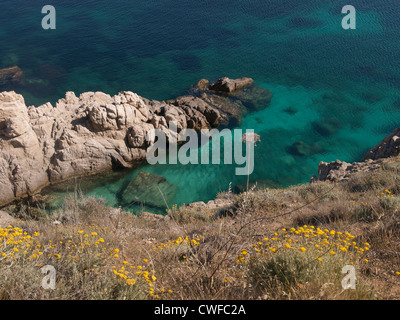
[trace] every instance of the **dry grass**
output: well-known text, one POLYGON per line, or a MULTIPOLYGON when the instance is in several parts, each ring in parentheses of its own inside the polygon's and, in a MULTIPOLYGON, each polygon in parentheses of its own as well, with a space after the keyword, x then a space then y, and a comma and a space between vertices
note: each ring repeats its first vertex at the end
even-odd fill
POLYGON ((233 202, 228 215, 208 208, 171 207, 170 213, 164 217, 146 214, 139 217, 107 206, 100 200, 77 196, 67 199, 64 208, 49 215, 36 215, 34 220, 31 215, 11 213, 20 220, 13 227, 2 226, 0 255, 0 298, 5 299, 268 299, 395 299, 399 298, 400 264, 400 197, 398 159, 388 162, 376 173, 354 175, 349 181, 339 184, 321 182, 278 189, 253 190, 237 195, 226 193, 219 196, 233 202), (44 290, 41 286, 43 275, 39 269, 45 265, 53 265, 58 273, 56 290, 44 290), (356 269, 357 283, 356 289, 342 290, 342 267, 352 263, 356 269))

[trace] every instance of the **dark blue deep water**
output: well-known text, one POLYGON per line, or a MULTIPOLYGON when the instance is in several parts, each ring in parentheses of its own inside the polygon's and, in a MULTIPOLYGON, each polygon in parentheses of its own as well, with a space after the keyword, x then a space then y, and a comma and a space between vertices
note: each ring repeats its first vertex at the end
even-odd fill
MULTIPOLYGON (((129 0, 53 0, 2 0, 0 4, 0 69, 18 64, 30 85, 14 89, 24 96, 27 104, 39 105, 48 101, 53 103, 68 91, 73 91, 77 94, 87 91, 102 91, 112 95, 124 90, 133 91, 147 98, 164 100, 183 94, 188 87, 202 78, 215 79, 225 75, 232 78, 245 76, 254 78, 256 83, 272 90, 274 95, 271 105, 262 111, 247 116, 243 121, 242 128, 250 128, 260 135, 262 141, 257 145, 255 157, 255 170, 250 178, 284 186, 308 181, 317 170, 318 162, 340 159, 346 161, 360 160, 364 153, 399 125, 400 107, 400 6, 396 0, 354 0, 350 1, 292 0, 222 0, 218 1, 150 0, 145 1, 129 0), (57 9, 57 30, 43 30, 41 26, 41 8, 49 3, 57 9), (357 30, 343 30, 341 8, 349 3, 357 9, 357 30), (297 141, 306 146, 307 154, 298 154, 290 147, 297 141)), ((179 191, 174 202, 180 204, 198 200, 209 200, 218 192, 245 181, 244 177, 235 176, 233 166, 197 165, 184 166, 156 165, 139 169, 163 175, 171 182, 178 185, 179 191)), ((111 205, 118 205, 118 193, 139 171, 133 170, 113 179, 86 187, 85 193, 104 197, 111 205)))

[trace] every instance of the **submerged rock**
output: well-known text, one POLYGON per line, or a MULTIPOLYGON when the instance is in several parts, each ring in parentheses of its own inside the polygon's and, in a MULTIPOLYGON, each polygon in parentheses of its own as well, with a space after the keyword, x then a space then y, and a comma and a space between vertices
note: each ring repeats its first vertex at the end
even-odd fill
POLYGON ((306 157, 311 156, 318 153, 322 153, 324 150, 319 144, 315 142, 316 143, 309 144, 303 141, 298 141, 293 144, 289 147, 287 149, 288 152, 293 155, 306 157))
POLYGON ((2 86, 20 84, 23 78, 23 72, 18 66, 14 66, 8 68, 0 69, 0 86, 2 86))
POLYGON ((170 183, 162 176, 141 171, 134 180, 129 183, 122 193, 122 206, 130 206, 134 204, 142 204, 160 208, 167 208, 166 202, 170 207, 173 200, 176 196, 178 189, 176 185, 170 183))
POLYGON ((289 20, 287 24, 289 28, 298 29, 300 30, 305 29, 311 29, 323 26, 323 22, 319 20, 310 18, 302 17, 294 17, 289 20))
POLYGON ((379 93, 371 91, 369 91, 361 94, 361 98, 366 102, 371 104, 375 104, 381 101, 381 100, 385 97, 379 93))
POLYGON ((41 78, 46 79, 50 81, 63 81, 67 77, 67 73, 65 69, 59 66, 47 64, 46 64, 39 66, 38 72, 41 78))
POLYGON ((290 115, 294 115, 299 112, 298 111, 296 108, 292 107, 289 107, 285 109, 282 111, 290 115))
POLYGON ((272 91, 255 85, 251 85, 244 88, 238 92, 233 95, 232 94, 232 98, 238 100, 247 108, 251 111, 257 111, 261 110, 265 108, 270 104, 272 97, 272 91))
POLYGON ((314 130, 323 136, 327 136, 336 134, 339 131, 340 127, 340 123, 338 120, 334 119, 322 119, 324 120, 312 122, 312 125, 314 130))

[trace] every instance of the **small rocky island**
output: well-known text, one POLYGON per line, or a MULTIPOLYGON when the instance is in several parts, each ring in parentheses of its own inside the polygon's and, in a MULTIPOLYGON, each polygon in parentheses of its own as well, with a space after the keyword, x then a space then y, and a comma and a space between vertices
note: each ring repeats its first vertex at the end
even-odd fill
MULTIPOLYGON (((50 102, 39 106, 26 106, 23 97, 13 91, 0 92, 0 190, 0 205, 6 204, 16 199, 35 194, 47 185, 79 176, 92 174, 115 167, 129 168, 145 160, 147 145, 145 137, 147 131, 156 128, 165 132, 167 136, 169 132, 168 123, 175 120, 178 125, 178 131, 188 128, 199 130, 204 128, 231 127, 239 125, 243 116, 248 112, 267 107, 272 97, 271 91, 257 86, 251 78, 234 79, 222 78, 213 83, 203 79, 189 89, 188 94, 172 100, 164 101, 149 100, 129 91, 121 92, 113 97, 103 92, 85 92, 78 97, 72 92, 67 92, 64 98, 59 100, 54 107, 50 102)), ((22 76, 18 68, 3 71, 3 81, 18 81, 22 76)))

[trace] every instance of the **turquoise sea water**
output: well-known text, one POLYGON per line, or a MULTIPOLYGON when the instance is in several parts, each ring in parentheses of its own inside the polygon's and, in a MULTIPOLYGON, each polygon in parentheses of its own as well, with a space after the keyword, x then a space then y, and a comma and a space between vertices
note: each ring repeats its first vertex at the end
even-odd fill
MULTIPOLYGON (((260 0, 182 1, 152 0, 146 1, 58 0, 53 3, 57 11, 57 30, 45 30, 41 29, 41 8, 50 2, 38 0, 2 0, 0 4, 0 69, 16 64, 23 70, 29 85, 11 88, 24 95, 27 104, 39 105, 48 101, 53 102, 64 96, 65 91, 73 91, 77 94, 87 91, 103 91, 112 95, 127 89, 150 99, 165 100, 183 94, 188 87, 202 78, 215 79, 225 75, 232 78, 245 76, 252 77, 256 83, 273 91, 274 95, 270 107, 244 117, 241 129, 254 129, 262 138, 255 151, 255 169, 250 180, 263 180, 282 186, 306 182, 317 170, 318 162, 340 159, 344 161, 359 161, 364 153, 399 125, 400 105, 400 7, 396 1, 358 0, 350 1, 357 11, 357 30, 343 30, 341 26, 341 9, 348 1, 294 0, 260 0), (306 146, 307 154, 297 154, 292 145, 299 142, 306 146)), ((121 190, 142 170, 162 175, 170 182, 178 185, 179 191, 173 202, 178 204, 211 199, 219 192, 246 181, 246 177, 235 176, 233 165, 148 165, 141 168, 80 183, 84 193, 103 197, 112 205, 119 205, 121 190)), ((60 186, 59 194, 65 194, 60 186)))

